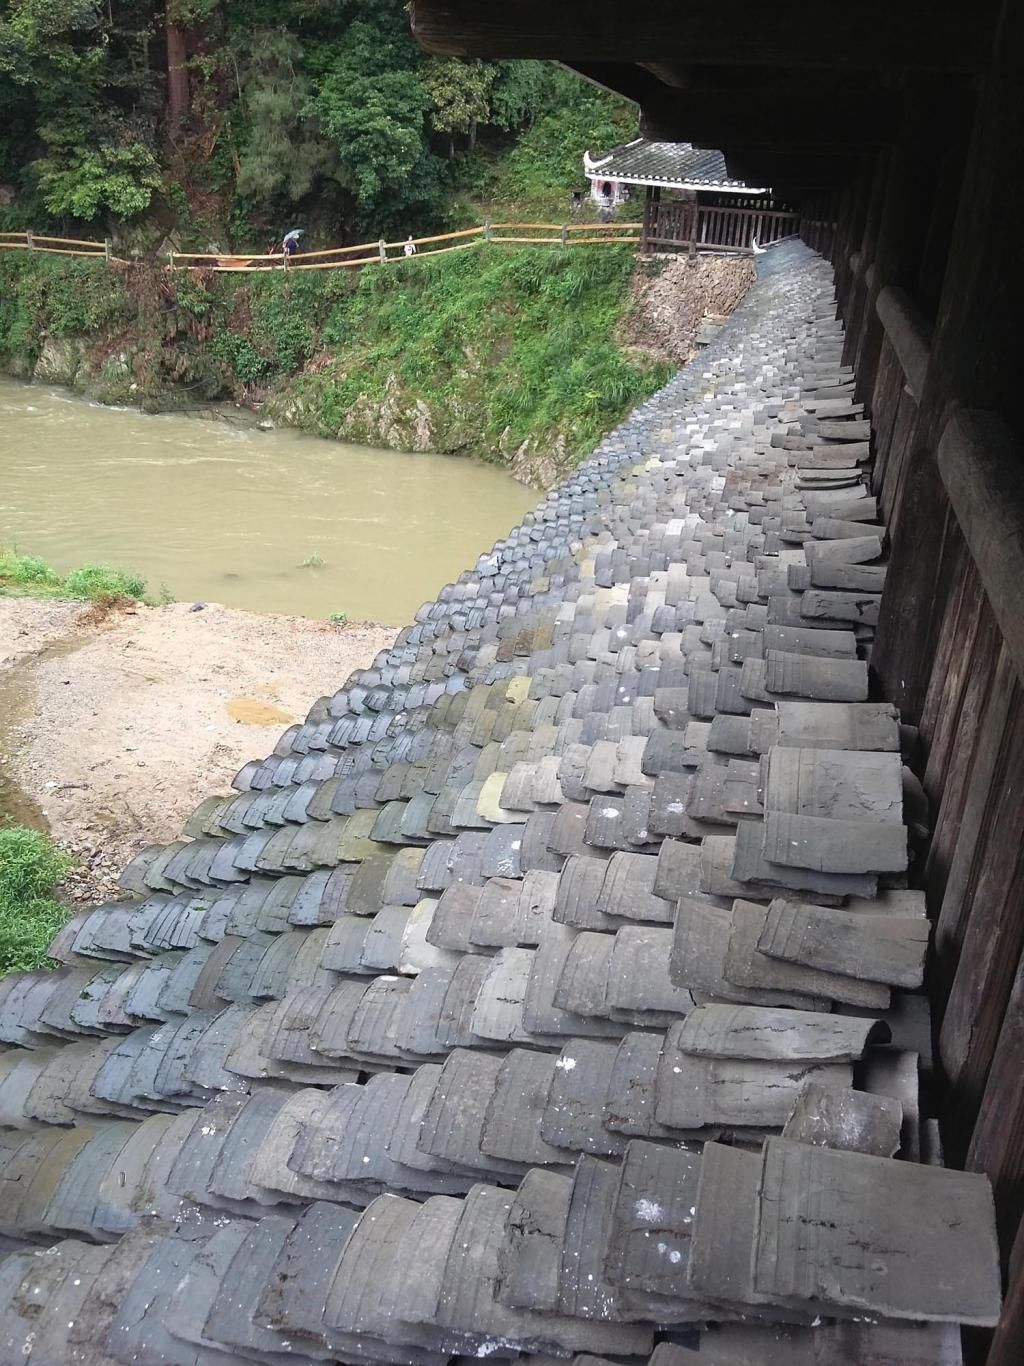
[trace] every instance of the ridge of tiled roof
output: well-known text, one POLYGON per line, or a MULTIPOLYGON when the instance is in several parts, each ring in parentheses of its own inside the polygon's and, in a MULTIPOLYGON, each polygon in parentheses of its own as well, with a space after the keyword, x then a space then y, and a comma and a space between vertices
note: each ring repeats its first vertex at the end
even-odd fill
POLYGON ((610 179, 641 184, 659 184, 682 187, 695 186, 747 191, 751 192, 745 182, 729 176, 723 152, 713 149, 696 148, 688 143, 662 142, 639 138, 603 154, 585 157, 585 171, 593 179, 610 179))
POLYGON ((0 986, 0 1362, 215 1366, 240 1360, 432 1365, 463 1357, 649 1360, 656 1366, 957 1365, 960 1322, 990 1324, 998 1312, 1000 1274, 987 1178, 945 1169, 919 1084, 931 1072, 928 1004, 920 989, 928 927, 919 893, 908 890, 904 795, 914 798, 895 708, 868 698, 866 656, 884 572, 865 423, 842 358, 828 266, 795 244, 769 254, 764 276, 709 348, 624 423, 510 535, 423 609, 395 643, 235 778, 235 792, 203 802, 179 841, 143 851, 123 874, 132 899, 76 915, 51 946, 60 970, 11 976, 0 986))

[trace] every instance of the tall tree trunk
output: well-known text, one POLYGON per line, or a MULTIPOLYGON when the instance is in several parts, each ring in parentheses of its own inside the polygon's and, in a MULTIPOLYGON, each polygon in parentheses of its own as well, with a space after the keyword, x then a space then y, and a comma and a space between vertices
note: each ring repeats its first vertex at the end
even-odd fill
POLYGON ((187 66, 187 50, 185 29, 173 18, 173 11, 169 6, 166 21, 167 77, 167 112, 169 137, 173 140, 178 134, 189 107, 189 78, 187 66))

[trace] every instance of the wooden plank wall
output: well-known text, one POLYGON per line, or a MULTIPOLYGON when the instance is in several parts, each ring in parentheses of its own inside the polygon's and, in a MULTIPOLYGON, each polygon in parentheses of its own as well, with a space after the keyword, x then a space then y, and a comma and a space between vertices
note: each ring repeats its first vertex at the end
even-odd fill
POLYGON ((777 242, 797 233, 798 215, 788 210, 696 203, 692 200, 656 200, 649 198, 645 204, 643 250, 708 250, 751 253, 754 237, 762 245, 777 242))
MULTIPOLYGON (((993 1366, 1019 1366, 1024 1359, 1024 733, 1024 663, 1018 639, 1007 641, 1003 626, 1014 611, 1024 618, 1024 551, 1015 604, 1008 601, 1003 551, 980 555, 987 519, 965 501, 959 479, 951 485, 919 408, 920 379, 914 375, 930 340, 920 321, 891 308, 862 394, 873 423, 875 489, 889 530, 890 566, 872 668, 877 694, 898 700, 906 720, 920 728, 916 768, 929 802, 932 832, 926 856, 915 870, 915 883, 925 889, 936 932, 929 975, 942 1094, 939 1101, 947 1163, 987 1172, 993 1183, 1008 1290, 1002 1322, 994 1335, 975 1331, 965 1335, 966 1361, 993 1366)), ((839 313, 847 323, 847 357, 865 355, 866 334, 884 310, 841 228, 833 245, 839 313)), ((978 500, 999 496, 978 476, 978 500)), ((1024 493, 1018 510, 1024 546, 1024 493)))

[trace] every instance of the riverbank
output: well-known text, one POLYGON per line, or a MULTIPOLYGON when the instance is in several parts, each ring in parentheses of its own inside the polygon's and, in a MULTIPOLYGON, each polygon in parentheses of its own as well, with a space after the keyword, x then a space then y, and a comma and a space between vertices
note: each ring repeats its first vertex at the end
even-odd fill
POLYGON ((0 815, 44 829, 80 864, 65 884, 67 900, 84 902, 118 895, 117 872, 141 846, 176 838, 186 817, 212 789, 228 791, 233 775, 246 760, 270 753, 287 724, 303 719, 316 696, 334 693, 353 669, 364 667, 395 638, 393 629, 366 623, 341 625, 288 616, 258 615, 210 604, 195 612, 189 603, 164 606, 122 605, 106 613, 79 603, 0 596, 0 815))
POLYGON ((358 444, 405 451, 468 455, 506 466, 523 483, 550 486, 694 353, 702 321, 729 313, 756 277, 749 258, 702 257, 692 261, 636 258, 629 247, 522 247, 507 251, 489 248, 353 271, 260 273, 238 276, 165 268, 154 263, 115 265, 10 252, 0 257, 0 367, 16 377, 69 386, 97 401, 158 411, 227 399, 258 411, 267 421, 358 444))

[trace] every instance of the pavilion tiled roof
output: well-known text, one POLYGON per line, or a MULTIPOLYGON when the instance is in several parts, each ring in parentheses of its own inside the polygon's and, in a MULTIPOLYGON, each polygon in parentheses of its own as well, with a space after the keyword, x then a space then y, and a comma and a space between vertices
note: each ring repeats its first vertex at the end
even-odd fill
POLYGON ((992 1324, 999 1310, 999 1267, 988 1179, 945 1169, 920 1082, 931 1073, 928 1001, 920 992, 928 931, 921 894, 908 889, 901 730, 896 709, 869 696, 866 663, 884 570, 865 423, 842 364, 827 265, 789 246, 704 354, 601 443, 599 450, 377 657, 193 815, 181 840, 142 852, 123 873, 128 899, 76 915, 51 946, 60 969, 6 977, 0 996, 0 1362, 214 1366, 244 1360, 440 1366, 456 1357, 646 1360, 657 1366, 957 1364, 960 1323, 992 1324))
POLYGON ((764 193, 761 189, 750 187, 742 181, 729 176, 723 152, 713 149, 697 148, 688 143, 662 142, 639 138, 603 154, 585 155, 584 165, 587 176, 597 180, 605 179, 640 185, 664 186, 668 188, 699 188, 728 190, 747 193, 764 193))

